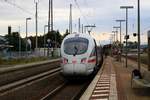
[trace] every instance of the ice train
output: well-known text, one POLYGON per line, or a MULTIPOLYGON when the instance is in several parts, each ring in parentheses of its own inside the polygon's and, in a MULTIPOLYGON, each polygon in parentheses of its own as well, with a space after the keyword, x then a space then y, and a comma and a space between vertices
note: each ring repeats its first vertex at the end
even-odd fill
POLYGON ((73 33, 68 35, 63 39, 61 46, 61 60, 62 74, 66 76, 87 76, 97 71, 97 68, 98 70, 100 66, 98 66, 102 63, 103 59, 102 52, 102 47, 96 43, 95 39, 90 36, 89 34, 77 33, 73 33))

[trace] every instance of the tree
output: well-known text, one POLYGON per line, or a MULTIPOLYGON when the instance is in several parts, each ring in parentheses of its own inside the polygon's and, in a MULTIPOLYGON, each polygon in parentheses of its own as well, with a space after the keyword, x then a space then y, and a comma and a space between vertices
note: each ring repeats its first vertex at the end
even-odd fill
POLYGON ((12 34, 9 34, 5 36, 5 37, 9 43, 9 45, 12 45, 14 47, 10 49, 12 50, 10 51, 19 51, 19 38, 21 41, 21 51, 24 51, 25 50, 25 46, 26 44, 25 40, 21 38, 18 32, 12 32, 12 34))
POLYGON ((69 34, 70 34, 67 28, 66 31, 64 35, 63 34, 63 39, 69 34))
POLYGON ((56 31, 52 31, 46 34, 46 40, 49 39, 51 40, 52 47, 56 46, 57 44, 59 46, 60 45, 62 41, 62 37, 58 30, 56 31))
POLYGON ((39 36, 38 39, 38 47, 40 48, 44 47, 44 37, 43 36, 39 36))
MULTIPOLYGON (((11 45, 14 47, 9 49, 11 49, 11 51, 19 51, 19 40, 21 40, 21 51, 25 51, 26 49, 26 44, 27 42, 25 38, 24 39, 20 37, 20 36, 18 32, 12 32, 12 33, 5 36, 5 37, 9 43, 9 45, 11 45)), ((47 39, 51 39, 52 43, 53 48, 55 46, 60 46, 60 45, 62 41, 62 37, 60 33, 59 34, 59 30, 55 31, 53 31, 48 33, 45 35, 46 39, 46 43, 47 41, 47 39)), ((39 48, 43 48, 44 46, 44 36, 38 36, 38 46, 39 48)), ((34 50, 35 48, 35 42, 36 38, 35 36, 31 36, 27 38, 31 40, 31 49, 34 50)), ((29 51, 29 47, 28 45, 28 49, 29 51)))
POLYGON ((62 36, 59 31, 58 29, 56 32, 56 40, 60 45, 62 41, 62 36))
POLYGON ((31 41, 31 49, 34 50, 35 48, 35 40, 36 40, 35 36, 33 37, 34 36, 30 36, 29 38, 31 41))

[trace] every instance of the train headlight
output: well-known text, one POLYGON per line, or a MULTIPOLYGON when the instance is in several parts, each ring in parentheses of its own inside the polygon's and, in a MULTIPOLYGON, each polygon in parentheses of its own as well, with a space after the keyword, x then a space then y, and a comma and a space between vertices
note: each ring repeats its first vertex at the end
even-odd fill
POLYGON ((62 64, 67 64, 68 63, 68 59, 64 58, 62 58, 61 61, 62 64))

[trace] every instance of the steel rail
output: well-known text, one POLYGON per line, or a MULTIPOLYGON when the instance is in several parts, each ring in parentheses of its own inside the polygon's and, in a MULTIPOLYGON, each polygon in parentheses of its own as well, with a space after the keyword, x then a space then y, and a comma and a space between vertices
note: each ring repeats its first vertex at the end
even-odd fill
POLYGON ((43 72, 37 75, 31 76, 24 79, 19 80, 9 84, 4 85, 0 87, 0 92, 5 92, 11 90, 9 89, 13 89, 21 86, 29 83, 30 82, 37 80, 41 78, 52 74, 59 73, 61 70, 61 68, 56 68, 45 72, 43 72))
POLYGON ((50 92, 45 96, 40 99, 41 100, 47 100, 48 97, 54 95, 55 94, 61 89, 66 86, 67 82, 64 82, 64 83, 55 88, 54 90, 50 92))
POLYGON ((4 68, 0 68, 0 74, 2 74, 15 71, 22 70, 29 68, 37 67, 38 66, 46 64, 50 64, 55 62, 59 62, 61 60, 59 59, 55 59, 53 60, 49 60, 40 62, 36 63, 38 62, 34 63, 31 63, 22 65, 18 65, 11 67, 4 68))

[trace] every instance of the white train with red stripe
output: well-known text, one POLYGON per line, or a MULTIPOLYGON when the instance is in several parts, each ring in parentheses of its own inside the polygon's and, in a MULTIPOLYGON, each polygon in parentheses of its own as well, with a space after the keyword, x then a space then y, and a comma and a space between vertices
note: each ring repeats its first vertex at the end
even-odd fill
POLYGON ((62 73, 66 76, 81 76, 79 75, 85 76, 89 75, 97 70, 95 69, 99 69, 100 66, 99 66, 103 59, 102 54, 102 49, 99 44, 99 46, 97 46, 95 39, 94 39, 88 34, 76 33, 72 33, 74 34, 70 34, 65 37, 61 45, 61 61, 62 73))

